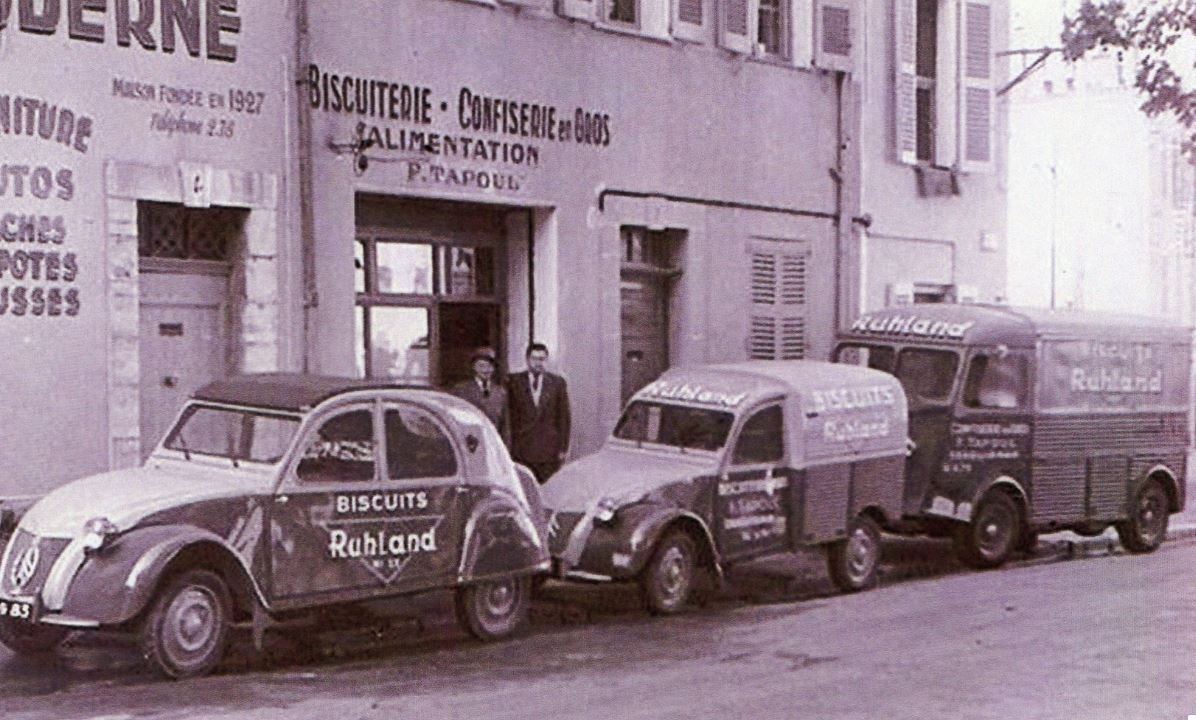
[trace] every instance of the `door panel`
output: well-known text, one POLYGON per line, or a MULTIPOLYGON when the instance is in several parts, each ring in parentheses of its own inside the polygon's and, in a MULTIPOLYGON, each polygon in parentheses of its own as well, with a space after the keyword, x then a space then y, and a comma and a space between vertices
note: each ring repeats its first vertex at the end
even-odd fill
POLYGON ((469 517, 470 499, 457 477, 457 459, 450 441, 425 411, 412 407, 388 407, 385 416, 386 463, 382 463, 376 450, 380 436, 373 429, 373 410, 365 405, 332 415, 303 440, 304 453, 274 503, 272 558, 273 595, 282 599, 332 595, 346 599, 452 585, 459 565, 464 518, 469 517))
POLYGON ((140 277, 140 405, 142 458, 146 457, 160 439, 185 399, 197 388, 229 373, 227 304, 228 278, 221 275, 146 272, 140 277))
POLYGON ((624 271, 621 284, 621 334, 622 400, 626 401, 635 391, 654 380, 668 368, 668 329, 666 281, 663 277, 650 274, 624 271))

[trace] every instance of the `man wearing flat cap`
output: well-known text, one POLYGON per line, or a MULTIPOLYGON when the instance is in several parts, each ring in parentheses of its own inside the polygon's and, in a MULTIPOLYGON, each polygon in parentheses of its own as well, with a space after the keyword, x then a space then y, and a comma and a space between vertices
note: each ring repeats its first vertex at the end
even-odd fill
POLYGON ((495 376, 497 361, 495 350, 489 347, 479 347, 471 354, 470 361, 473 377, 459 383, 452 388, 452 393, 470 403, 479 409, 492 421, 506 444, 510 445, 510 432, 507 415, 507 391, 495 376))

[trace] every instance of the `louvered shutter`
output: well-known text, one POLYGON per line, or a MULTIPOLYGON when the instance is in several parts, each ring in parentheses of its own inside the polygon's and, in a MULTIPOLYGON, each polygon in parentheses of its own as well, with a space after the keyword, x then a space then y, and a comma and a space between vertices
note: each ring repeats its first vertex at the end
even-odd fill
POLYGON ((968 172, 983 172, 992 170, 995 149, 994 136, 994 60, 992 42, 992 9, 988 0, 964 0, 962 5, 959 68, 959 128, 961 168, 968 172))
POLYGON ((751 306, 749 322, 748 354, 751 359, 802 359, 805 355, 806 289, 808 254, 802 246, 792 243, 760 242, 753 244, 751 249, 750 288, 751 306))
POLYGON ((673 36, 679 39, 695 42, 701 42, 706 39, 705 34, 707 6, 707 0, 675 0, 674 5, 673 30, 673 36))
POLYGON ((893 0, 894 16, 894 77, 893 132, 895 155, 898 162, 914 165, 917 161, 916 67, 916 31, 917 27, 916 0, 893 0))
POLYGON ((753 25, 756 19, 756 0, 723 0, 719 4, 722 8, 720 31, 720 44, 728 49, 741 53, 750 53, 753 33, 753 25))
POLYGON ((818 0, 816 7, 814 28, 815 46, 815 62, 820 67, 850 73, 854 68, 855 48, 857 41, 858 6, 853 0, 818 0))
POLYGON ((596 7, 599 0, 557 0, 557 10, 558 14, 564 17, 592 22, 597 16, 597 11, 596 7))

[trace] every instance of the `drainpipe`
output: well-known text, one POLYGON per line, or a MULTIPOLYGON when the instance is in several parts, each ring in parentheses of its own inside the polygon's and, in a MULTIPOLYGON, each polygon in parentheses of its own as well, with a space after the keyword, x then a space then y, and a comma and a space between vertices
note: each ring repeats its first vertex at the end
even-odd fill
POLYGON ((301 257, 303 330, 302 335, 302 371, 312 372, 315 365, 313 357, 316 338, 315 312, 318 305, 318 294, 316 289, 312 154, 312 114, 310 105, 307 72, 310 62, 310 46, 308 0, 296 0, 295 86, 297 129, 297 176, 299 200, 299 226, 301 257))
POLYGON ((861 281, 863 273, 860 245, 856 238, 856 224, 865 230, 871 223, 871 217, 858 215, 862 178, 855 132, 859 120, 856 95, 853 90, 849 75, 843 72, 835 72, 836 98, 836 139, 835 164, 830 173, 835 183, 835 307, 834 311, 836 331, 845 330, 860 311, 861 281))

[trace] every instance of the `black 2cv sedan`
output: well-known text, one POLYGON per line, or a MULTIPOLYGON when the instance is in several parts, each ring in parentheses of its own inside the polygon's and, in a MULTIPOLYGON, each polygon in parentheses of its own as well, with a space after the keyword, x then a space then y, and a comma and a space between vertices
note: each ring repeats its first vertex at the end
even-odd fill
POLYGON ((493 425, 471 405, 444 393, 338 378, 290 374, 236 376, 204 386, 186 403, 173 426, 143 466, 88 477, 56 489, 19 516, 12 508, 0 513, 0 534, 7 535, 0 576, 0 641, 19 654, 51 650, 72 630, 113 629, 136 633, 148 664, 168 678, 204 675, 222 660, 232 625, 249 627, 260 647, 264 630, 278 623, 300 623, 329 606, 367 620, 399 603, 378 602, 429 590, 455 588, 457 617, 472 634, 485 640, 504 637, 520 629, 528 616, 532 576, 550 567, 543 510, 531 473, 513 463, 493 425))

